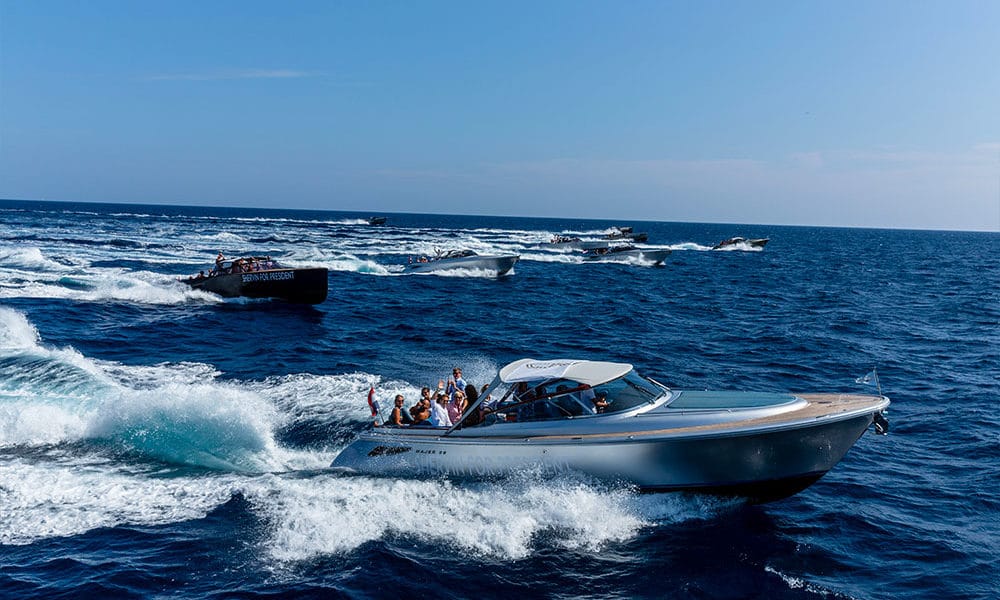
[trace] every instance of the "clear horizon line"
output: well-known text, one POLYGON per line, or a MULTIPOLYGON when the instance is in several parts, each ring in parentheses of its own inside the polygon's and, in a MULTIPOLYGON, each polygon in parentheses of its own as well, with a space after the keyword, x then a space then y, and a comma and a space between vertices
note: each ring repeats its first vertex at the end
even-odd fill
POLYGON ((632 217, 581 217, 537 215, 466 213, 426 212, 371 211, 324 208, 297 208, 261 206, 180 204, 146 203, 111 201, 34 199, 0 198, 0 202, 42 202, 68 204, 80 203, 85 204, 123 205, 183 208, 261 210, 301 212, 322 212, 367 214, 437 216, 516 218, 527 219, 547 219, 552 220, 563 219, 575 221, 620 221, 625 220, 639 222, 720 225, 742 225, 766 227, 801 227, 847 229, 860 229, 906 231, 958 232, 967 233, 989 233, 1000 234, 1000 229, 946 229, 858 225, 825 225, 794 223, 748 223, 717 221, 662 220, 632 217))

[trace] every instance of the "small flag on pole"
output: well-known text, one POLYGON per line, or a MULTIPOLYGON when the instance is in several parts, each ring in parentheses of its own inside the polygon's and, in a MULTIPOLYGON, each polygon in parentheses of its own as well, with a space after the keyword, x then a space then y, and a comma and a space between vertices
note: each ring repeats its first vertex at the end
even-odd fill
POLYGON ((873 385, 875 380, 876 374, 874 370, 861 377, 856 378, 855 382, 858 384, 867 385, 873 385))
POLYGON ((856 378, 855 383, 863 385, 872 385, 876 387, 880 397, 882 394, 880 383, 878 376, 876 367, 873 367, 871 371, 861 377, 856 378))

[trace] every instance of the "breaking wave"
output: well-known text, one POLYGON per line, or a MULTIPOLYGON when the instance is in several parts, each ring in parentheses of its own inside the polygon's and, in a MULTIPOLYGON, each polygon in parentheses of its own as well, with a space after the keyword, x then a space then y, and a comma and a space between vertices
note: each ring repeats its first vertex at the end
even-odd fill
POLYGON ((205 376, 216 372, 206 365, 185 363, 140 368, 88 359, 73 348, 55 349, 41 345, 37 331, 20 312, 0 307, 0 448, 87 442, 169 463, 229 471, 267 471, 326 465, 328 456, 317 460, 312 453, 289 450, 279 445, 273 432, 287 421, 266 395, 235 383, 225 383, 205 376))

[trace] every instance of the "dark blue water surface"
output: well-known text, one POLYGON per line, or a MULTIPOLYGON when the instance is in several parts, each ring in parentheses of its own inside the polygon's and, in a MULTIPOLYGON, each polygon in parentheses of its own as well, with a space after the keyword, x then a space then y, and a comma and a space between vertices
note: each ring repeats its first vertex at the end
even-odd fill
POLYGON ((367 226, 364 215, 324 212, 0 201, 0 597, 388 597, 993 598, 1000 595, 1000 293, 999 234, 674 223, 621 223, 649 233, 649 245, 675 250, 662 268, 636 262, 590 262, 540 245, 557 232, 596 238, 615 222, 391 214, 386 227, 367 226), (865 435, 829 475, 793 498, 761 506, 684 494, 645 494, 569 475, 554 479, 527 472, 503 481, 473 483, 348 476, 324 468, 370 422, 364 393, 374 383, 381 398, 403 392, 409 399, 460 364, 471 382, 483 384, 506 362, 525 357, 567 357, 631 362, 642 372, 676 388, 864 392, 854 381, 877 365, 884 393, 892 398, 890 436, 865 435), (330 299, 316 307, 218 298, 188 289, 175 278, 207 268, 219 250, 229 255, 270 254, 291 265, 329 267, 330 299), (465 247, 522 255, 513 275, 498 278, 474 270, 445 276, 405 274, 406 257, 465 247), (711 250, 712 244, 734 235, 771 238, 765 250, 711 250))

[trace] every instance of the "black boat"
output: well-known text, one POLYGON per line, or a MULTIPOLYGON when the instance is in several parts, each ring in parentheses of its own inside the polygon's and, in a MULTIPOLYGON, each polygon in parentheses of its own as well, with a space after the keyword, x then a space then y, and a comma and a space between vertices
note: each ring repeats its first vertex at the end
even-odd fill
POLYGON ((367 221, 369 225, 382 225, 386 223, 388 217, 380 216, 371 216, 367 221))
POLYGON ((269 257, 255 257, 240 258, 229 261, 217 261, 216 267, 207 273, 180 280, 195 289, 213 293, 226 297, 275 298, 295 303, 316 304, 322 303, 328 296, 328 270, 324 268, 291 268, 281 265, 269 257))
POLYGON ((634 242, 646 242, 648 239, 648 233, 634 233, 632 226, 613 226, 612 231, 602 236, 607 240, 630 240, 634 242))

